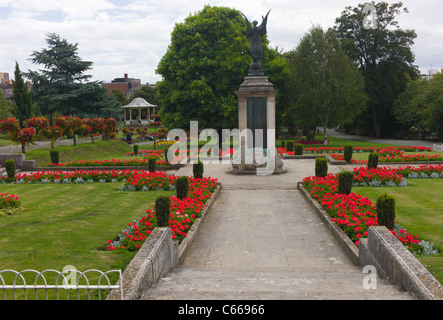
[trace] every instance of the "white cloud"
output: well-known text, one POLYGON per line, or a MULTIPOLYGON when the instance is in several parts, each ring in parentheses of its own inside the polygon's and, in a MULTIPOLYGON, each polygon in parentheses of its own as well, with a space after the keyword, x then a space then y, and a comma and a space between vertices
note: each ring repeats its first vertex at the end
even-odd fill
MULTIPOLYGON (((19 61, 21 70, 36 69, 28 60, 32 51, 47 47, 44 35, 52 31, 72 43, 79 43, 79 56, 86 60, 94 62, 91 72, 95 80, 109 81, 116 77, 122 77, 124 73, 128 73, 130 77, 141 78, 143 82, 154 82, 161 79, 154 71, 170 43, 170 35, 176 22, 181 22, 189 15, 201 10, 205 4, 235 8, 246 14, 250 19, 259 20, 271 8, 268 25, 268 36, 272 45, 286 51, 294 49, 301 38, 313 24, 319 24, 325 28, 330 27, 346 6, 355 6, 365 1, 340 0, 328 1, 313 0, 307 1, 247 0, 134 0, 78 0, 74 1, 60 0, 0 0, 0 22, 8 27, 7 31, 0 34, 0 72, 13 73, 15 61, 19 61)), ((410 13, 399 16, 400 26, 405 29, 416 29, 418 37, 413 48, 416 55, 416 63, 423 67, 443 68, 443 43, 443 25, 439 16, 441 12, 441 0, 418 1, 414 0, 403 0, 404 4, 409 8, 410 13)))

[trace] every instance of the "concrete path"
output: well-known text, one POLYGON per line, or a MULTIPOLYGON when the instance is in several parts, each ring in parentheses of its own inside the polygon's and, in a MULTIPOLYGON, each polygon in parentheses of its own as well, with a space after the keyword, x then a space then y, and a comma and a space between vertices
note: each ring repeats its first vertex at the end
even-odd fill
POLYGON ((347 133, 337 132, 332 129, 327 129, 328 136, 351 140, 378 143, 390 145, 413 146, 417 146, 433 148, 436 151, 443 151, 443 141, 439 141, 415 140, 410 140, 388 139, 379 139, 371 137, 345 134, 347 133))
MULTIPOLYGON (((376 290, 364 289, 363 282, 365 275, 360 268, 354 265, 321 220, 313 211, 296 187, 297 182, 314 173, 314 160, 284 160, 285 166, 290 171, 285 175, 262 176, 240 176, 225 174, 230 165, 205 165, 205 176, 217 177, 222 184, 222 190, 203 224, 193 246, 183 264, 142 295, 141 300, 192 300, 263 299, 267 300, 338 299, 414 299, 414 297, 402 292, 382 279, 378 279, 376 290)), ((193 169, 189 166, 179 170, 179 175, 191 175, 193 169)), ((329 165, 329 172, 338 172, 339 168, 329 165)))

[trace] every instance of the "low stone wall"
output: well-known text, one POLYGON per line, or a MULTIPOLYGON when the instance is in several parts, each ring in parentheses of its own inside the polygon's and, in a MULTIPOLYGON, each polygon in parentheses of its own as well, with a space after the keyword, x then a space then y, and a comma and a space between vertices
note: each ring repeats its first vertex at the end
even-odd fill
POLYGON ((319 203, 312 198, 301 182, 297 184, 298 189, 309 203, 311 204, 314 210, 322 220, 338 241, 341 246, 346 252, 354 264, 358 265, 359 259, 359 253, 357 247, 336 223, 332 221, 327 212, 323 209, 319 203))
POLYGON ((179 264, 182 264, 197 235, 201 225, 206 218, 208 214, 208 212, 212 207, 221 189, 221 184, 219 184, 217 188, 210 198, 207 202, 203 210, 200 218, 196 220, 187 233, 187 235, 181 243, 179 247, 179 264))
POLYGON ((368 238, 362 239, 359 244, 359 262, 360 266, 371 265, 375 266, 378 274, 381 278, 387 278, 395 285, 399 286, 402 290, 413 293, 418 298, 424 300, 443 300, 443 290, 442 286, 439 282, 415 257, 386 227, 378 226, 370 226, 368 233, 368 238))
MULTIPOLYGON (((141 297, 142 293, 156 283, 163 277, 183 262, 192 244, 196 237, 201 224, 207 216, 221 189, 221 184, 219 184, 215 191, 207 202, 203 210, 200 218, 196 220, 189 230, 185 239, 178 245, 172 239, 171 228, 155 228, 147 239, 131 262, 125 269, 122 276, 123 280, 123 300, 137 300, 141 297)), ((120 300, 120 293, 118 289, 113 289, 107 298, 109 300, 120 300)))
MULTIPOLYGON (((135 300, 139 299, 143 291, 150 287, 158 281, 177 266, 178 260, 178 250, 177 245, 173 243, 172 238, 171 229, 167 227, 155 228, 125 270, 122 275, 123 281, 123 300, 135 300)), ((118 289, 113 289, 107 298, 109 300, 116 300, 120 299, 120 293, 118 289)))
POLYGON ((16 164, 16 169, 18 169, 22 171, 32 171, 35 169, 36 165, 36 161, 34 160, 25 160, 25 154, 21 153, 19 154, 10 154, 0 155, 0 166, 4 166, 6 160, 14 160, 16 164))
POLYGON ((443 300, 443 289, 440 283, 417 259, 386 227, 372 226, 369 229, 367 238, 360 239, 358 248, 336 223, 332 222, 328 214, 315 199, 312 198, 301 182, 298 182, 298 188, 336 238, 342 247, 354 263, 362 267, 369 265, 375 266, 378 275, 382 278, 387 278, 393 284, 405 291, 414 294, 418 299, 427 300, 443 300))

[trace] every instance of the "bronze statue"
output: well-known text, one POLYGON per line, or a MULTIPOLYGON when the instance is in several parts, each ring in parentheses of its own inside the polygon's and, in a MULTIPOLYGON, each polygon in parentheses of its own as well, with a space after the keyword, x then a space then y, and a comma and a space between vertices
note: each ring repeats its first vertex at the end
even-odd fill
POLYGON ((265 17, 262 17, 262 22, 260 26, 257 26, 258 22, 253 20, 253 27, 245 15, 242 13, 245 18, 247 27, 247 35, 250 41, 250 54, 253 60, 249 73, 250 76, 258 76, 263 75, 263 70, 262 72, 260 61, 263 57, 263 48, 262 43, 260 37, 265 35, 267 31, 266 27, 267 23, 268 16, 271 10, 269 10, 265 17))

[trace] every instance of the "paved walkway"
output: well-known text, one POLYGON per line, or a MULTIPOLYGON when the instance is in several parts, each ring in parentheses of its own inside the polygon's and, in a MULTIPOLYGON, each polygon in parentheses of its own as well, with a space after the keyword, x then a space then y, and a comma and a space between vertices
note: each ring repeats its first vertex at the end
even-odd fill
MULTIPOLYGON (((263 176, 240 176, 225 174, 230 165, 205 165, 205 176, 217 177, 222 184, 222 190, 204 222, 194 243, 183 264, 142 295, 141 300, 160 300, 165 299, 188 300, 264 299, 268 300, 337 299, 414 299, 409 294, 403 293, 382 279, 378 279, 376 290, 363 289, 364 276, 361 268, 354 265, 321 220, 313 211, 296 187, 298 181, 307 176, 314 174, 314 160, 283 160, 289 172, 283 175, 263 176)), ((179 170, 180 175, 192 175, 192 168, 188 166, 179 170)), ((329 172, 338 172, 339 168, 329 164, 329 172)))
POLYGON ((351 140, 357 141, 361 141, 385 144, 391 145, 414 146, 420 146, 424 147, 437 148, 437 151, 442 151, 443 143, 442 141, 436 142, 429 141, 423 140, 410 140, 388 139, 379 139, 371 137, 363 136, 351 135, 340 132, 336 132, 335 130, 331 129, 327 129, 328 136, 336 137, 351 140))

